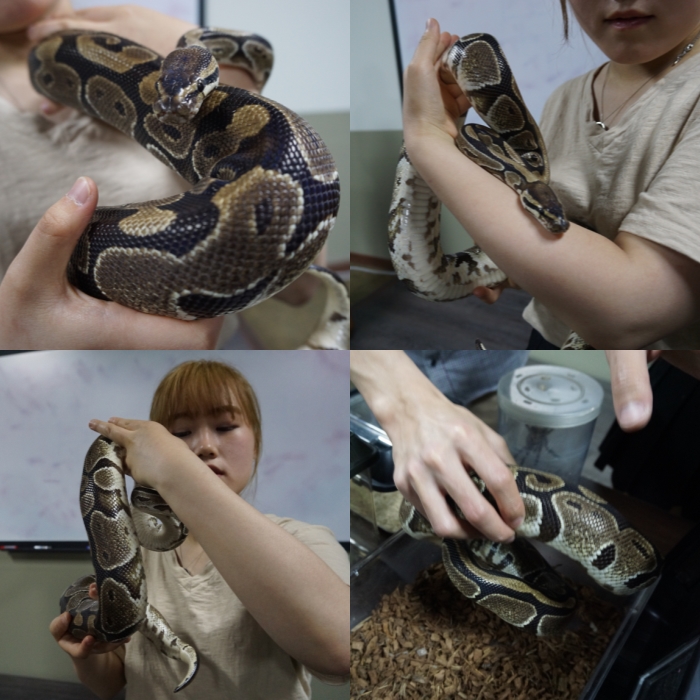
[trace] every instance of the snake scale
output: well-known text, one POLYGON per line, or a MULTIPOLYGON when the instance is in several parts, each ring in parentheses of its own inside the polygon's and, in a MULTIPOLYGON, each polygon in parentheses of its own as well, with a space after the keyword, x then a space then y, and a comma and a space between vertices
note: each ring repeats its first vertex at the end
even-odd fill
POLYGON ((193 185, 189 191, 159 200, 98 208, 75 249, 68 268, 69 282, 88 294, 148 313, 187 319, 211 317, 240 311, 278 292, 308 270, 327 287, 326 308, 305 347, 334 349, 349 347, 349 302, 346 288, 334 273, 311 264, 335 222, 340 196, 338 175, 332 155, 314 129, 292 110, 252 92, 218 84, 218 62, 247 69, 261 89, 272 68, 273 51, 264 38, 245 32, 198 28, 187 32, 166 59, 146 47, 115 35, 68 29, 46 38, 32 50, 29 60, 30 78, 36 90, 48 98, 102 120, 131 137, 193 185))
MULTIPOLYGON (((454 44, 442 59, 442 70, 447 80, 456 82, 487 127, 477 124, 464 124, 456 140, 456 146, 469 158, 513 189, 518 194, 523 207, 549 232, 560 235, 570 226, 562 206, 549 184, 549 166, 545 145, 538 126, 526 107, 502 49, 494 37, 483 32, 465 36, 454 44)), ((450 301, 470 295, 479 286, 492 287, 504 282, 508 276, 477 246, 454 254, 444 254, 440 242, 440 202, 411 163, 404 147, 399 160, 390 210, 389 229, 389 252, 398 276, 414 294, 429 301, 450 301)), ((592 349, 573 331, 561 349, 592 349)))
MULTIPOLYGON (((583 486, 572 486, 556 475, 511 464, 516 485, 525 505, 525 519, 516 532, 516 538, 512 544, 495 543, 487 540, 466 540, 446 539, 442 540, 442 558, 450 579, 462 594, 490 610, 512 625, 532 630, 542 636, 560 632, 566 626, 576 607, 575 592, 547 563, 525 537, 545 543, 581 564, 599 585, 617 595, 629 595, 652 584, 660 574, 662 559, 655 547, 602 498, 583 486)), ((405 501, 401 504, 400 515, 404 530, 413 537, 435 537, 430 524, 412 505, 405 501)), ((495 505, 482 480, 472 473, 472 478, 481 492, 495 505)), ((458 515, 460 510, 452 503, 458 515)))
POLYGON ((129 507, 124 476, 123 450, 108 438, 100 436, 94 441, 86 454, 80 488, 81 513, 88 537, 95 574, 82 577, 67 588, 60 600, 61 613, 68 611, 73 617, 68 631, 79 640, 90 634, 98 641, 113 642, 123 640, 139 630, 167 657, 186 662, 188 671, 173 692, 178 692, 192 680, 198 668, 198 652, 175 634, 161 614, 148 602, 146 580, 139 544, 155 551, 168 551, 178 546, 187 537, 187 530, 156 491, 150 488, 137 485, 133 490, 129 507), (89 587, 94 581, 97 585, 98 601, 89 597, 89 587))

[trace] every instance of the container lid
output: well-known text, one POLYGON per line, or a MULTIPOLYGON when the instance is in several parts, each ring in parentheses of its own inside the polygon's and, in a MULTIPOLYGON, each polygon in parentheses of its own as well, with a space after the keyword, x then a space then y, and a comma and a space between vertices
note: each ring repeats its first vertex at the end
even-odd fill
POLYGON ((519 368, 503 376, 498 385, 498 399, 499 409, 512 418, 530 425, 555 428, 576 427, 593 421, 600 413, 603 397, 603 389, 596 380, 579 371, 561 366, 541 365, 532 365, 519 368))

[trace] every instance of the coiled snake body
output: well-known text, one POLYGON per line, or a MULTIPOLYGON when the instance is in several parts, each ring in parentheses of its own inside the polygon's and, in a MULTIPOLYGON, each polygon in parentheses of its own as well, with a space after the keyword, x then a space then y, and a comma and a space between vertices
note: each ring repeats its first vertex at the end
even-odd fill
POLYGON ((309 269, 328 289, 326 309, 306 346, 324 348, 346 348, 349 334, 349 305, 347 291, 335 274, 311 264, 333 226, 339 203, 338 174, 331 154, 313 128, 292 111, 264 97, 242 89, 218 84, 218 61, 247 69, 262 88, 272 66, 272 49, 267 41, 256 35, 225 30, 195 29, 183 36, 179 48, 165 59, 144 46, 110 34, 70 30, 51 35, 32 50, 29 61, 32 85, 45 96, 107 122, 135 140, 194 185, 188 192, 159 200, 98 209, 75 250, 67 270, 70 282, 92 296, 117 302, 143 312, 188 319, 210 317, 239 311, 276 293, 309 269))
MULTIPOLYGON (((524 208, 545 228, 554 234, 562 234, 569 226, 562 206, 549 184, 549 167, 545 145, 537 124, 526 107, 500 45, 491 35, 481 33, 465 36, 450 49, 443 61, 443 69, 468 97, 476 112, 489 125, 465 124, 455 143, 465 155, 516 191, 524 208)), ((413 166, 403 148, 399 161, 390 210, 389 246, 392 262, 398 276, 414 294, 431 301, 447 301, 469 296, 477 286, 492 287, 506 280, 506 274, 477 246, 455 254, 443 254, 440 242, 440 202, 413 166)), ((565 342, 563 349, 586 349, 591 348, 573 331, 565 342)))
POLYGON ((82 577, 66 589, 60 601, 61 612, 68 611, 73 617, 68 631, 79 640, 90 634, 98 641, 109 642, 121 641, 139 630, 167 657, 187 663, 187 670, 175 693, 191 682, 198 668, 198 657, 194 648, 179 638, 158 611, 148 603, 146 581, 139 544, 156 551, 168 551, 178 546, 187 537, 187 530, 155 490, 137 485, 132 492, 130 509, 127 497, 121 448, 107 438, 99 436, 90 447, 85 460, 80 489, 81 512, 89 541, 95 574, 82 577), (98 601, 89 597, 89 587, 94 581, 98 586, 98 601))
MULTIPOLYGON (((617 595, 628 595, 653 583, 661 571, 661 557, 652 544, 636 530, 607 502, 585 487, 570 485, 556 475, 514 465, 510 467, 527 513, 513 544, 503 544, 482 540, 463 540, 445 539, 442 544, 443 561, 451 581, 465 595, 493 612, 510 624, 533 630, 540 636, 560 631, 574 612, 576 601, 574 592, 562 578, 552 570, 540 554, 523 537, 531 538, 547 544, 580 563, 598 584, 617 595)), ((412 505, 404 501, 400 513, 404 530, 414 537, 435 536, 429 523, 412 505)), ((477 486, 491 500, 482 480, 472 475, 477 486)))

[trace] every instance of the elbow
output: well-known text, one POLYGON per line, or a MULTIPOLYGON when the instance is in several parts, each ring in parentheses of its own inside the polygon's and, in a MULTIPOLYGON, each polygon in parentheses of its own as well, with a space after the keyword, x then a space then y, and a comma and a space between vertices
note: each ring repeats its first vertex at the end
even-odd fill
POLYGON ((350 646, 350 641, 349 638, 342 644, 340 644, 331 658, 329 658, 329 664, 333 666, 332 675, 345 677, 350 674, 351 659, 350 646))
POLYGON ((339 644, 333 649, 328 648, 321 659, 317 662, 312 664, 305 664, 308 668, 319 675, 343 678, 349 676, 351 663, 350 656, 350 648, 349 639, 343 644, 339 644))
POLYGON ((625 319, 618 315, 609 321, 599 318, 587 328, 574 329, 595 349, 603 350, 642 349, 655 342, 667 333, 660 328, 658 323, 651 323, 649 319, 632 318, 625 319))

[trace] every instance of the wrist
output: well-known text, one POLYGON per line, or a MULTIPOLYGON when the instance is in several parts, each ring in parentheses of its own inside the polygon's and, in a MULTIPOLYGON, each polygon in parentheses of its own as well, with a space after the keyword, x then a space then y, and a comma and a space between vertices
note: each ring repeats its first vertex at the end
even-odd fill
POLYGON ((404 127, 404 144, 412 164, 419 170, 424 163, 439 160, 441 152, 450 151, 456 148, 453 138, 443 130, 429 123, 422 123, 404 127))

